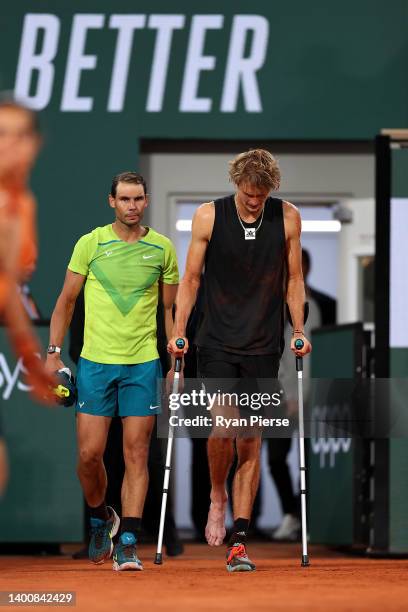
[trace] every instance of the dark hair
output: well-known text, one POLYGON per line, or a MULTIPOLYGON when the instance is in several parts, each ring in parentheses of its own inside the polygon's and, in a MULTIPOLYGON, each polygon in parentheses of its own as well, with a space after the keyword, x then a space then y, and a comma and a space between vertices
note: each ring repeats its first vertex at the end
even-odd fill
POLYGON ((147 187, 146 182, 143 177, 139 174, 135 172, 130 172, 125 172, 118 174, 113 178, 110 193, 111 197, 116 197, 117 186, 119 182, 134 184, 139 184, 143 186, 145 196, 147 193, 147 187))
POLYGON ((38 115, 35 111, 18 101, 8 92, 0 92, 0 109, 9 109, 19 110, 26 113, 30 118, 31 123, 33 131, 40 135, 40 131, 41 133, 38 115))

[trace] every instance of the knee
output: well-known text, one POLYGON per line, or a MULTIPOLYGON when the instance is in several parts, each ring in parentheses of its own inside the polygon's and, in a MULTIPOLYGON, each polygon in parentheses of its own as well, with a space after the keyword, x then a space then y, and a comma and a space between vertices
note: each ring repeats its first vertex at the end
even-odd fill
POLYGON ((123 451, 124 455, 124 460, 126 465, 147 465, 148 456, 149 452, 149 444, 136 443, 134 444, 125 446, 123 451))
POLYGON ((103 458, 103 453, 97 449, 88 447, 84 447, 79 450, 78 471, 85 470, 92 470, 98 466, 102 462, 103 458))
POLYGON ((241 465, 245 463, 255 464, 258 463, 260 458, 261 440, 260 438, 242 438, 237 441, 237 446, 238 464, 241 465))
POLYGON ((219 437, 215 435, 208 438, 207 449, 209 454, 213 452, 220 452, 224 453, 228 451, 233 451, 234 442, 233 438, 219 437))

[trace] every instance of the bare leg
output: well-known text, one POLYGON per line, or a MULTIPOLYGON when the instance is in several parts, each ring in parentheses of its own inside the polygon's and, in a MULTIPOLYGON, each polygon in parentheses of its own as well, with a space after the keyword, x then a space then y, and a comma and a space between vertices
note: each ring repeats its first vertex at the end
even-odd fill
POLYGON ((154 425, 154 416, 146 416, 140 417, 130 416, 122 419, 123 427, 123 443, 125 466, 125 473, 122 488, 122 516, 129 517, 141 517, 142 515, 149 480, 147 463, 151 433, 154 425))
POLYGON ((207 445, 211 484, 212 485, 210 497, 211 501, 205 533, 207 541, 210 546, 218 546, 222 544, 226 534, 225 525, 225 515, 226 505, 228 497, 226 489, 226 480, 233 461, 234 453, 234 439, 210 437, 207 445))
POLYGON ((238 458, 238 462, 233 484, 233 506, 234 520, 238 518, 243 518, 250 519, 252 511, 253 504, 259 483, 260 471, 260 459, 261 437, 254 438, 237 438, 236 442, 238 458))
POLYGON ((106 472, 103 461, 103 454, 105 449, 111 418, 109 417, 98 416, 81 413, 77 413, 77 434, 79 457, 77 471, 79 478, 87 504, 92 507, 96 507, 103 503, 106 494, 107 480, 106 472))

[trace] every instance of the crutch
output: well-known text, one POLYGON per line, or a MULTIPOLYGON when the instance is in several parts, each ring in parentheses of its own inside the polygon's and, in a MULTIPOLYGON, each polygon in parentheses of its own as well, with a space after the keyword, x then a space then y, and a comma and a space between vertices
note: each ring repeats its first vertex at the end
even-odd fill
MULTIPOLYGON (((157 549, 154 562, 154 564, 163 564, 162 555, 162 549, 165 519, 168 493, 171 467, 171 460, 173 440, 173 426, 169 425, 168 437, 164 478, 161 509, 157 549)), ((182 357, 176 357, 175 361, 172 391, 173 395, 178 393, 179 381, 182 364, 182 357)), ((176 345, 181 351, 185 345, 185 341, 181 338, 176 339, 176 345)))
MULTIPOLYGON (((301 563, 302 567, 306 567, 310 565, 308 556, 307 539, 307 525, 306 502, 306 471, 305 458, 304 435, 304 422, 303 399, 303 358, 296 356, 296 367, 298 382, 298 406, 299 428, 299 454, 300 476, 301 512, 302 548, 302 559, 301 563)), ((304 324, 307 321, 309 312, 309 304, 305 301, 304 308, 304 324)), ((295 341, 295 349, 300 350, 304 347, 304 342, 300 338, 295 341)), ((289 309, 287 306, 287 316, 290 323, 293 327, 293 325, 289 309)))
MULTIPOLYGON (((299 452, 300 474, 301 513, 302 543, 302 559, 301 563, 302 567, 306 567, 310 565, 308 556, 307 541, 307 526, 306 503, 306 472, 305 459, 304 436, 304 424, 303 401, 303 357, 296 356, 296 366, 298 382, 298 403, 299 425, 299 452)), ((297 339, 295 342, 295 348, 300 351, 303 347, 304 343, 302 339, 297 339)))

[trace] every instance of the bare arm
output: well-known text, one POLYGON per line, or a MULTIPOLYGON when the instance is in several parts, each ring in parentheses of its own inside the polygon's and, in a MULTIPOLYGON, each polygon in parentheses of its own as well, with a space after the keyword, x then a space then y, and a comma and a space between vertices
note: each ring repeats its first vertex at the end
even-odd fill
POLYGON ((172 337, 168 345, 168 349, 170 353, 180 353, 180 351, 176 346, 174 341, 178 338, 183 338, 185 341, 185 347, 184 352, 188 351, 188 342, 186 336, 186 328, 188 319, 196 301, 197 292, 200 285, 200 281, 206 252, 214 224, 215 212, 213 203, 205 203, 198 208, 194 216, 192 226, 192 236, 187 256, 185 273, 181 282, 177 296, 175 321, 173 329, 172 337))
POLYGON ((7 301, 4 310, 4 316, 10 341, 16 354, 23 359, 24 365, 27 371, 27 376, 28 382, 32 387, 32 392, 39 401, 47 403, 55 403, 55 398, 51 392, 51 388, 55 386, 55 380, 53 375, 46 371, 43 363, 40 358, 41 348, 32 326, 27 316, 18 293, 15 283, 11 283, 7 297, 7 301))
POLYGON ((301 231, 301 219, 297 208, 288 202, 284 202, 284 218, 288 275, 286 300, 289 308, 293 324, 294 334, 292 338, 291 347, 297 354, 304 355, 311 351, 311 345, 304 335, 304 314, 305 292, 304 282, 302 270, 302 261, 300 237, 301 231), (294 342, 297 338, 301 338, 304 342, 304 348, 300 351, 295 351, 294 342))
POLYGON ((173 306, 175 302, 176 297, 178 288, 178 284, 174 285, 162 283, 160 285, 161 298, 163 303, 164 311, 164 315, 165 329, 167 341, 169 341, 172 335, 173 323, 173 306))
MULTIPOLYGON (((6 207, 12 208, 13 203, 10 192, 3 192, 0 187, 0 198, 2 205, 0 220, 0 312, 4 317, 10 342, 17 356, 22 358, 26 369, 28 382, 32 387, 32 392, 38 400, 48 403, 54 399, 49 390, 55 385, 55 378, 47 372, 39 357, 41 352, 39 343, 30 321, 24 309, 17 287, 17 283, 19 271, 18 261, 21 227, 18 217, 6 211, 6 207)), ((4 159, 0 159, 0 166, 4 159)))
POLYGON ((16 353, 21 357, 27 359, 29 355, 33 355, 39 352, 40 345, 38 341, 30 321, 25 311, 18 293, 16 284, 11 281, 7 297, 7 302, 4 308, 4 316, 8 331, 10 341, 16 353))
MULTIPOLYGON (((50 344, 58 346, 62 346, 63 341, 72 318, 76 300, 84 283, 86 277, 80 274, 67 270, 64 285, 55 307, 51 318, 50 331, 50 344)), ((54 371, 63 367, 63 363, 58 352, 47 356, 46 368, 54 371)))

